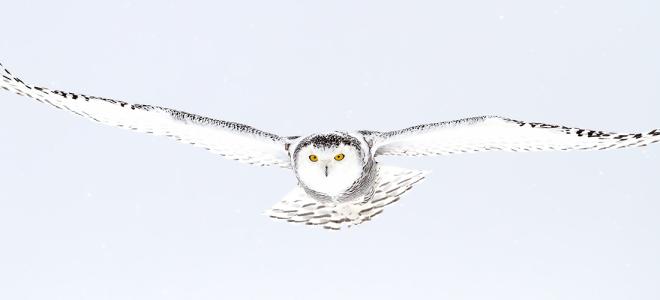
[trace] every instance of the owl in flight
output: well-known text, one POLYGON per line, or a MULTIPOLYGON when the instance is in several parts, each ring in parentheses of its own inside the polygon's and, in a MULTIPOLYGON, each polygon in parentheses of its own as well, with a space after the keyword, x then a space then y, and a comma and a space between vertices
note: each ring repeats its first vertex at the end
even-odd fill
POLYGON ((490 151, 535 151, 602 150, 644 146, 660 141, 660 128, 646 133, 624 134, 521 121, 494 116, 484 116, 445 122, 419 125, 399 130, 383 132, 366 130, 343 132, 316 133, 304 136, 281 136, 238 123, 214 119, 163 107, 140 104, 132 104, 122 101, 67 92, 29 85, 13 75, 0 64, 2 79, 0 84, 2 88, 94 121, 142 132, 165 136, 209 150, 226 158, 260 166, 275 166, 292 170, 299 184, 265 214, 273 218, 331 229, 360 224, 381 213, 386 206, 397 201, 408 190, 425 178, 428 172, 380 165, 376 158, 386 155, 413 156, 431 156, 490 151))

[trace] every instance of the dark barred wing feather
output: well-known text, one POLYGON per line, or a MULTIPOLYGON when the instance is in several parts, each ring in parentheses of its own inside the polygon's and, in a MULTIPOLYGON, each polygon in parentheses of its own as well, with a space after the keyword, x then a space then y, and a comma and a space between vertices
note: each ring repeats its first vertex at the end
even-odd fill
POLYGON ((496 150, 509 151, 539 151, 598 150, 645 146, 660 141, 660 130, 656 129, 647 133, 622 134, 539 123, 524 122, 495 116, 485 116, 446 122, 420 125, 400 130, 380 133, 373 133, 375 154, 380 155, 418 156, 425 155, 444 155, 496 150))
POLYGON ((171 137, 181 142, 204 148, 230 159, 262 166, 275 166, 290 168, 290 161, 286 149, 287 139, 270 133, 264 132, 249 126, 237 123, 213 119, 172 109, 149 105, 133 104, 122 101, 55 90, 25 84, 22 80, 14 76, 0 64, 2 79, 0 87, 16 93, 70 112, 85 118, 98 122, 142 132, 171 137))

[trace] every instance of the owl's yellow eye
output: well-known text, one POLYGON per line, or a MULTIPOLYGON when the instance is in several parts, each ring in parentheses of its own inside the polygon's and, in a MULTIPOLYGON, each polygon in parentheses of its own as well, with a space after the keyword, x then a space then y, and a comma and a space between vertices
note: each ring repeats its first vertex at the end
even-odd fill
POLYGON ((344 159, 345 155, 341 153, 336 155, 335 155, 334 159, 338 161, 340 161, 344 159))
POLYGON ((318 157, 315 155, 310 155, 309 157, 310 161, 315 162, 319 161, 318 160, 318 157))

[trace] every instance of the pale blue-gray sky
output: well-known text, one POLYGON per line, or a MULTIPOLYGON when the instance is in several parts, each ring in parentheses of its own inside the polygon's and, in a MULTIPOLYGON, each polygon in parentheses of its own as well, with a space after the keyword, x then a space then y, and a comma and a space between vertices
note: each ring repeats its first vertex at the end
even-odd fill
MULTIPOLYGON (((660 168, 660 147, 604 152, 515 154, 493 153, 431 158, 387 158, 387 164, 433 170, 430 177, 372 222, 347 231, 331 232, 274 222, 260 214, 294 186, 294 177, 286 170, 253 167, 226 160, 199 149, 160 138, 99 125, 15 95, 0 93, 3 110, 0 126, 0 299, 593 299, 660 299, 660 168)), ((630 1, 316 1, 203 1, 5 1, 1 4, 3 29, 0 44, 0 61, 27 82, 64 90, 176 108, 227 120, 239 121, 286 136, 338 129, 394 129, 422 123, 493 113, 519 119, 627 132, 660 127, 660 2, 630 1)))

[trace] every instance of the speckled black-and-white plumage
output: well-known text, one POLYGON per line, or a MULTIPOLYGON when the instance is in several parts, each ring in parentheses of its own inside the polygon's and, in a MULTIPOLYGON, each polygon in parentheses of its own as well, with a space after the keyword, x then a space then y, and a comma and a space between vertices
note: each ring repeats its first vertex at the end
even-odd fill
POLYGON ((539 123, 525 122, 494 116, 477 117, 445 122, 420 125, 388 132, 369 131, 335 132, 303 136, 283 137, 238 123, 214 119, 158 106, 129 103, 122 101, 67 92, 29 85, 13 75, 0 64, 2 78, 0 88, 22 95, 97 122, 153 134, 165 136, 209 150, 226 158, 261 166, 275 166, 293 169, 300 184, 267 212, 268 216, 282 220, 333 229, 360 224, 381 213, 384 207, 399 200, 400 196, 426 177, 427 172, 378 165, 377 157, 383 155, 414 156, 444 155, 485 151, 535 151, 602 150, 645 146, 660 141, 660 130, 656 129, 645 133, 622 134, 539 123))
POLYGON ((230 159, 263 166, 275 166, 290 168, 289 157, 283 146, 290 142, 288 138, 265 132, 243 124, 213 119, 172 109, 149 105, 139 104, 131 104, 123 101, 55 90, 26 84, 21 80, 13 75, 0 64, 2 77, 0 88, 17 93, 97 122, 143 132, 170 137, 182 142, 206 149, 230 159))
POLYGON ((646 133, 623 134, 540 123, 519 121, 495 116, 483 116, 452 121, 414 126, 405 129, 375 134, 375 141, 376 155, 401 155, 408 156, 431 155, 443 155, 498 150, 519 152, 526 151, 540 151, 597 150, 604 150, 612 148, 640 147, 659 142, 660 130, 656 129, 646 133))

